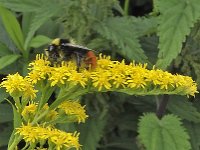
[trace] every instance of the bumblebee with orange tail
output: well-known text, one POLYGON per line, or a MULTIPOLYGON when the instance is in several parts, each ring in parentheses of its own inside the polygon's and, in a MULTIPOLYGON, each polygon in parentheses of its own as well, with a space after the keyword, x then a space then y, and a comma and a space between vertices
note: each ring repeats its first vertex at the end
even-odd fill
POLYGON ((76 60, 77 70, 78 72, 82 66, 83 66, 88 69, 89 68, 93 69, 96 67, 97 63, 97 59, 95 55, 94 51, 86 47, 70 43, 70 41, 66 39, 61 39, 58 38, 54 39, 45 51, 45 53, 52 64, 56 63, 60 63, 63 61, 67 61, 76 60))

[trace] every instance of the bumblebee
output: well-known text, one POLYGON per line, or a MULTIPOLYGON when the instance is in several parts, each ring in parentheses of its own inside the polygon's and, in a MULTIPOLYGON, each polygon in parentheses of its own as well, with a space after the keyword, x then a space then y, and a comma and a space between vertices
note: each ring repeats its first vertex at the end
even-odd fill
POLYGON ((96 67, 97 61, 94 51, 86 47, 70 43, 71 42, 67 39, 63 39, 57 38, 55 39, 54 39, 45 51, 45 53, 52 64, 59 63, 60 63, 63 61, 69 61, 76 60, 77 70, 78 72, 83 63, 85 67, 88 68, 94 69, 96 67))

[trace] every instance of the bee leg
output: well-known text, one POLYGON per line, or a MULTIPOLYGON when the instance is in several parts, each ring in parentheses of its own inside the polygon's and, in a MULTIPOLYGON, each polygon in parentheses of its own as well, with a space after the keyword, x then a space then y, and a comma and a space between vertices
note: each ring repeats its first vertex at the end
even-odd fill
POLYGON ((76 52, 76 59, 77 71, 79 72, 80 71, 81 61, 81 57, 78 52, 77 54, 76 52))

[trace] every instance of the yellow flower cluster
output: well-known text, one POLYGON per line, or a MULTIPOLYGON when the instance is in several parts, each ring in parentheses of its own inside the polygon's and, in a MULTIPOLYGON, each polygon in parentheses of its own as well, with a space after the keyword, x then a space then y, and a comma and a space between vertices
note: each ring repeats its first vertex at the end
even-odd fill
POLYGON ((73 115, 77 118, 74 118, 79 122, 77 123, 84 122, 85 122, 85 119, 89 116, 87 115, 86 114, 84 107, 86 106, 81 106, 78 101, 66 101, 64 102, 57 107, 63 110, 64 110, 65 114, 69 115, 73 115))
MULTIPOLYGON (((39 75, 34 75, 39 77, 41 73, 43 75, 40 79, 45 77, 51 82, 51 86, 59 85, 63 85, 68 83, 72 83, 76 85, 79 84, 84 88, 90 86, 90 90, 107 91, 141 91, 133 93, 136 95, 142 91, 143 91, 143 95, 148 95, 148 93, 153 94, 165 94, 172 93, 170 94, 190 95, 194 96, 195 93, 198 93, 196 84, 191 77, 179 75, 178 74, 174 75, 168 72, 153 68, 152 70, 148 70, 146 65, 130 63, 129 65, 125 65, 124 61, 120 62, 118 61, 111 61, 109 56, 104 56, 100 55, 97 61, 97 66, 93 71, 89 70, 83 69, 78 73, 76 69, 76 65, 72 62, 64 62, 59 66, 50 67, 49 65, 50 63, 42 56, 37 56, 36 62, 31 63, 32 69, 31 67, 32 72, 36 72, 34 71, 37 66, 40 71, 39 75), (156 93, 153 93, 152 90, 157 90, 156 93)), ((37 82, 31 75, 30 72, 29 77, 32 81, 37 82)))
MULTIPOLYGON (((26 122, 30 122, 33 121, 34 117, 35 117, 38 105, 38 104, 33 103, 31 104, 30 104, 24 107, 24 108, 21 114, 23 118, 26 122)), ((50 110, 46 116, 45 117, 45 118, 40 121, 40 123, 43 122, 41 123, 49 122, 55 120, 58 116, 58 112, 54 110, 50 110)), ((43 106, 43 107, 41 111, 42 112, 43 112, 48 109, 49 109, 49 107, 47 103, 43 106)))
MULTIPOLYGON (((81 145, 79 143, 79 133, 75 132, 76 133, 67 133, 63 131, 53 128, 49 126, 48 127, 36 126, 32 126, 29 124, 27 125, 22 125, 21 127, 17 128, 16 129, 16 135, 17 133, 21 135, 27 144, 34 145, 35 145, 38 143, 42 144, 41 143, 45 144, 47 141, 47 143, 51 143, 50 148, 53 149, 57 150, 74 148, 77 150, 79 150, 81 145)), ((43 146, 41 145, 40 145, 41 147, 43 146)))
POLYGON ((13 75, 8 75, 7 77, 2 80, 4 80, 0 85, 1 87, 5 87, 6 88, 6 92, 8 92, 11 96, 15 97, 19 97, 23 96, 23 98, 28 99, 29 99, 33 100, 36 96, 36 94, 37 90, 35 90, 33 85, 31 83, 27 78, 24 78, 17 73, 13 75))
POLYGON ((41 80, 46 78, 47 77, 47 73, 48 75, 51 71, 51 67, 49 67, 50 63, 47 59, 47 58, 42 55, 36 55, 36 60, 29 64, 30 68, 28 69, 32 71, 28 74, 27 78, 34 84, 41 80))

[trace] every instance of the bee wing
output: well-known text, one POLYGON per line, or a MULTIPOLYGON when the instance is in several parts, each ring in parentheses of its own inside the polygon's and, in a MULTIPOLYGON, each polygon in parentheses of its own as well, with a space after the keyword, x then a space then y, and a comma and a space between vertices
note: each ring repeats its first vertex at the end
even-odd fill
POLYGON ((86 50, 93 50, 86 47, 79 45, 69 43, 65 43, 65 46, 67 46, 81 49, 86 50))

